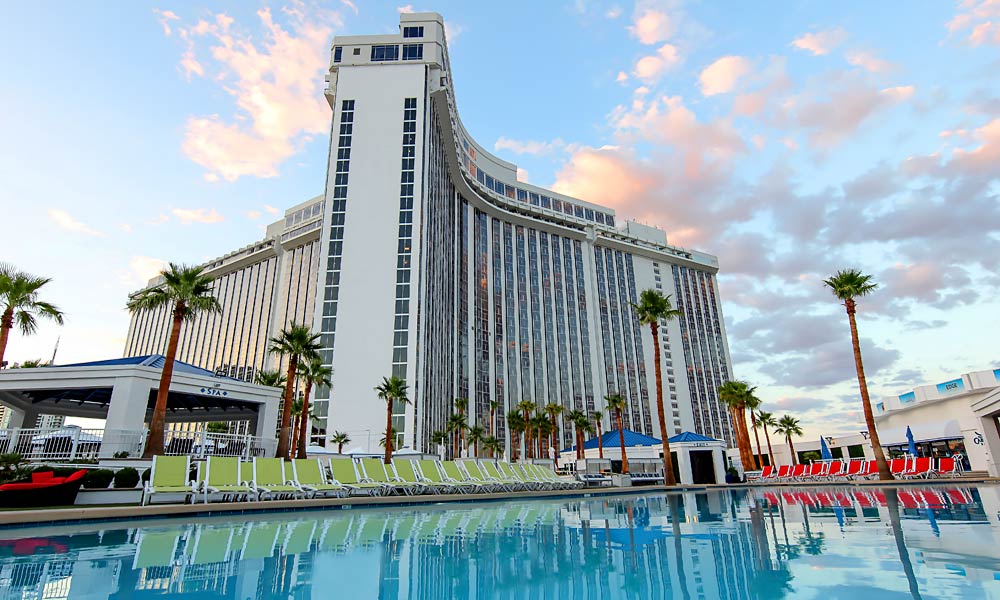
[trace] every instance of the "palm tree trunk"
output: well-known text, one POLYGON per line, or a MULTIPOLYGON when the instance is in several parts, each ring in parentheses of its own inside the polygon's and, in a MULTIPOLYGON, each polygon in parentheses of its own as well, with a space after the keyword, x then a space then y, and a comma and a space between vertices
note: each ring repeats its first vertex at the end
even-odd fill
POLYGON ((621 410, 616 410, 616 417, 619 430, 620 444, 620 448, 622 463, 622 473, 625 474, 629 473, 628 462, 626 453, 623 429, 623 422, 621 410))
POLYGON ((165 418, 169 391, 179 338, 181 326, 186 312, 185 307, 181 302, 173 310, 173 320, 164 363, 158 387, 156 401, 150 422, 149 431, 144 451, 143 458, 148 458, 164 452, 164 440, 165 418))
POLYGON ((767 444, 768 448, 770 464, 773 467, 775 467, 775 463, 771 443, 769 437, 769 433, 766 425, 762 425, 764 430, 767 444))
POLYGON ((658 323, 654 321, 650 324, 653 341, 654 362, 657 408, 657 414, 661 433, 664 468, 664 482, 667 487, 676 485, 674 473, 672 456, 669 446, 669 433, 666 428, 662 383, 662 377, 660 345, 658 338, 658 323))
POLYGON ((877 466, 880 480, 893 480, 894 478, 890 471, 883 451, 875 424, 863 365, 855 316, 856 309, 853 300, 849 299, 845 303, 849 320, 857 374, 865 419, 877 466))
POLYGON ((524 411, 524 417, 526 425, 525 430, 525 444, 524 459, 531 459, 533 454, 532 447, 532 442, 533 438, 532 433, 532 428, 530 422, 530 417, 527 411, 524 411))
POLYGON ((291 415, 293 392, 295 374, 297 369, 298 357, 294 354, 289 356, 289 362, 285 387, 284 402, 282 414, 282 422, 280 430, 276 456, 285 457, 289 454, 291 426, 291 415))
POLYGON ((0 363, 2 363, 9 337, 9 333, 13 325, 13 308, 7 308, 0 319, 0 363))
POLYGON ((551 417, 552 428, 551 443, 551 448, 557 448, 556 442, 557 434, 556 422, 555 413, 551 417))
POLYGON ((601 423, 598 421, 596 424, 597 427, 598 439, 599 458, 602 459, 604 458, 603 448, 602 431, 601 423))
POLYGON ((299 424, 301 421, 300 415, 294 415, 292 425, 292 439, 290 445, 290 456, 282 457, 289 461, 295 453, 298 446, 299 432, 299 424))
POLYGON ((791 436, 790 434, 785 436, 791 453, 792 466, 798 464, 797 458, 795 452, 791 436))
POLYGON ((748 447, 747 439, 743 428, 744 424, 741 420, 739 415, 738 410, 735 406, 730 406, 730 416, 733 424, 734 434, 739 452, 742 466, 744 471, 753 470, 752 453, 748 447))
POLYGON ((342 454, 342 448, 343 444, 342 443, 338 443, 338 454, 342 454))
POLYGON ((757 451, 755 457, 757 466, 757 470, 760 470, 762 468, 761 459, 761 448, 759 438, 759 432, 757 427, 756 414, 751 410, 751 417, 756 443, 756 449, 757 451))
POLYGON ((309 417, 309 410, 310 396, 312 385, 312 381, 307 381, 305 386, 302 409, 302 414, 298 438, 297 451, 297 458, 302 459, 306 459, 306 453, 307 441, 311 432, 311 425, 309 417))
MULTIPOLYGON (((460 428, 459 432, 460 438, 460 449, 465 447, 465 428, 460 428)), ((459 415, 464 417, 464 410, 459 410, 459 415)))
POLYGON ((387 411, 386 434, 385 443, 384 464, 391 464, 391 459, 394 441, 392 438, 392 411, 394 399, 390 396, 387 400, 387 411))

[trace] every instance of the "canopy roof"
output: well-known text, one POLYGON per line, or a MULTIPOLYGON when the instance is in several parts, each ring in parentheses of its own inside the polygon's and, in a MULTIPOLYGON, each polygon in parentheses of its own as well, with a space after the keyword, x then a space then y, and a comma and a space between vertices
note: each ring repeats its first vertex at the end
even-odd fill
MULTIPOLYGON (((663 440, 625 429, 624 434, 625 447, 661 446, 663 440)), ((716 439, 692 432, 682 432, 669 438, 668 443, 701 442, 721 442, 716 439)), ((621 446, 618 430, 614 429, 604 433, 601 437, 603 448, 617 448, 621 446)), ((595 449, 599 447, 598 438, 594 437, 586 441, 583 446, 584 450, 595 449)), ((575 445, 563 450, 563 452, 576 451, 575 445)))
MULTIPOLYGON (((137 356, 61 365, 54 365, 45 368, 83 367, 100 366, 145 366, 160 369, 164 366, 165 356, 159 354, 137 356)), ((177 372, 223 379, 232 379, 213 372, 175 359, 173 370, 177 372)))

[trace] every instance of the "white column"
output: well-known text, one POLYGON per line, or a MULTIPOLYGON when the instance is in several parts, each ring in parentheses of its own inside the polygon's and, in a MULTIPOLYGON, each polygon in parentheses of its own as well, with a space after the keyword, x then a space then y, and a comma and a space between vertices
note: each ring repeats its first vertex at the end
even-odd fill
MULTIPOLYGON (((263 404, 258 409, 258 413, 255 419, 255 435, 260 438, 271 439, 275 439, 278 416, 279 398, 267 398, 263 404)), ((328 428, 328 435, 330 430, 328 428)))
MULTIPOLYGON (((984 440, 985 468, 992 477, 998 477, 1000 472, 1000 467, 997 463, 997 457, 1000 456, 1000 433, 998 430, 996 419, 992 416, 979 418, 981 429, 977 431, 982 433, 984 440)), ((976 450, 969 450, 969 441, 966 441, 966 446, 970 459, 970 464, 972 461, 972 453, 976 450)), ((971 466, 975 469, 978 465, 972 464, 971 466)))
POLYGON ((126 451, 133 455, 136 454, 138 437, 145 428, 145 420, 149 394, 153 386, 152 380, 138 377, 117 377, 114 382, 111 398, 106 418, 104 440, 101 447, 100 457, 110 457, 120 451, 126 451))
POLYGON ((37 424, 39 414, 38 411, 31 408, 20 409, 8 406, 7 409, 10 413, 7 429, 35 428, 37 424))
POLYGON ((693 474, 690 459, 690 452, 687 447, 678 445, 676 449, 676 453, 678 465, 678 471, 680 479, 680 483, 687 484, 693 484, 693 474))
POLYGON ((717 484, 724 484, 726 481, 725 477, 726 473, 726 465, 724 449, 721 447, 712 448, 712 455, 716 481, 717 484))

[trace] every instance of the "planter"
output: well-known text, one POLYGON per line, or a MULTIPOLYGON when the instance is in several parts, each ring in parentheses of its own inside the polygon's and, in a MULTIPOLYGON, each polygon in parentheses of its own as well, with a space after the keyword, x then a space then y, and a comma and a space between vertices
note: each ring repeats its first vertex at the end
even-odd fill
POLYGON ((632 480, 630 474, 622 474, 615 473, 611 475, 612 487, 632 487, 632 480))
POLYGON ((33 482, 13 483, 0 485, 0 507, 11 508, 15 507, 25 508, 72 505, 76 499, 86 471, 80 470, 68 477, 53 478, 51 473, 33 475, 33 482))
POLYGON ((115 504, 137 504, 141 503, 142 493, 142 488, 122 489, 109 488, 105 489, 85 489, 80 490, 77 495, 75 505, 82 505, 115 504))

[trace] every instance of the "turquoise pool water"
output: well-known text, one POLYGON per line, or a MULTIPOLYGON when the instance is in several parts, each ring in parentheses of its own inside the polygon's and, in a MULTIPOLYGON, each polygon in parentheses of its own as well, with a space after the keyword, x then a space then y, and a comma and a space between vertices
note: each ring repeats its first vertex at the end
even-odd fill
POLYGON ((164 520, 0 530, 0 599, 247 598, 467 599, 472 598, 547 599, 711 599, 802 598, 862 600, 872 598, 1000 598, 1000 487, 929 486, 890 488, 810 488, 612 496, 568 499, 278 513, 249 517, 164 520))

